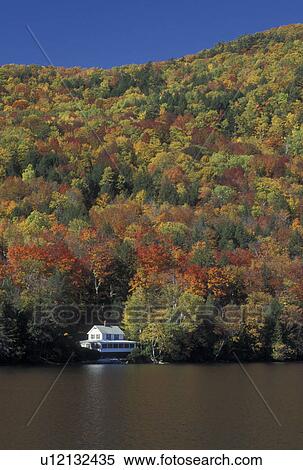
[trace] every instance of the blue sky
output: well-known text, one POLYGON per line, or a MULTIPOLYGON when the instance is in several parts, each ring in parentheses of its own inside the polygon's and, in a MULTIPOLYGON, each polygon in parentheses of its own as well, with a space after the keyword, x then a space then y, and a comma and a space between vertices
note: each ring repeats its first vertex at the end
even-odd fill
POLYGON ((55 65, 70 66, 78 65, 83 66, 109 67, 129 63, 141 63, 153 60, 163 60, 196 52, 222 41, 230 40, 242 34, 251 33, 280 25, 303 22, 303 4, 301 0, 161 0, 16 0, 2 2, 1 7, 0 50, 0 63, 47 64, 46 60, 26 29, 26 23, 30 26, 55 65))

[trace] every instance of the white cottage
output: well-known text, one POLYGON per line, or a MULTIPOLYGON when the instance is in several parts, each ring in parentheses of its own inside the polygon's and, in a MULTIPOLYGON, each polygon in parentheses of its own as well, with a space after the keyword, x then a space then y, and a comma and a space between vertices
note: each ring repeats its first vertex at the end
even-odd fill
POLYGON ((126 341, 124 332, 117 326, 109 326, 105 325, 95 325, 91 328, 87 334, 88 339, 80 342, 81 347, 92 349, 99 351, 103 353, 130 353, 136 346, 136 342, 127 340, 126 341))

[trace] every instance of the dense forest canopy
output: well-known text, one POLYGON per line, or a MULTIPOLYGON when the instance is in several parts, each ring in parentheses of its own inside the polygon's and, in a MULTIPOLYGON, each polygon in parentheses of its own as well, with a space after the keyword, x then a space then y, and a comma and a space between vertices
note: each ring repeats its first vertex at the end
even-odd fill
POLYGON ((71 305, 95 305, 123 311, 122 323, 130 337, 138 339, 160 357, 175 360, 231 359, 234 351, 244 359, 302 359, 303 280, 303 25, 293 25, 242 37, 197 54, 170 61, 118 67, 109 70, 15 65, 0 66, 0 360, 27 360, 34 357, 61 358, 78 335, 90 329, 80 320, 77 326, 54 322, 47 313, 50 306, 71 305), (236 326, 217 315, 215 322, 196 312, 231 310, 243 320, 236 326))

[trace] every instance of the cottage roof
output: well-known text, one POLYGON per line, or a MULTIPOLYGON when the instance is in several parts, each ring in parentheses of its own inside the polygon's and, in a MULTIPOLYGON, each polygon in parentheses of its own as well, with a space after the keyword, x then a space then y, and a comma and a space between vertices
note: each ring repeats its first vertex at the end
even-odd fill
POLYGON ((124 335, 124 333, 118 326, 114 325, 107 326, 101 325, 94 325, 88 333, 88 334, 93 331, 96 327, 102 334, 115 334, 124 335))

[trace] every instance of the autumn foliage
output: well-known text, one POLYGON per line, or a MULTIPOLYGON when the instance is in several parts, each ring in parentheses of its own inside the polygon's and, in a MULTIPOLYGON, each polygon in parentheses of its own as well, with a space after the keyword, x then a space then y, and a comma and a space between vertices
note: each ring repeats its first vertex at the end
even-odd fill
MULTIPOLYGON (((272 318, 260 326, 250 318, 240 337, 234 337, 232 346, 219 346, 229 359, 232 347, 250 344, 253 358, 270 357, 270 341, 281 344, 274 351, 283 350, 288 358, 303 357, 291 325, 303 314, 303 94, 302 24, 252 34, 184 58, 156 63, 118 67, 111 70, 13 65, 2 65, 0 72, 1 105, 0 110, 0 314, 10 309, 16 321, 24 315, 25 336, 33 337, 31 316, 37 305, 109 305, 127 312, 122 319, 133 336, 139 334, 131 321, 130 308, 144 305, 145 321, 159 313, 166 319, 173 317, 192 319, 191 313, 204 305, 212 305, 217 309, 232 307, 254 313, 262 305, 276 311, 272 318), (161 309, 152 307, 156 301, 162 305, 161 309)), ((192 343, 202 348, 217 330, 201 340, 201 325, 194 325, 198 329, 192 343)), ((0 333, 5 324, 4 317, 0 315, 0 333)), ((155 330, 143 322, 149 333, 155 330)), ((220 343, 225 336, 220 329, 220 343)))

